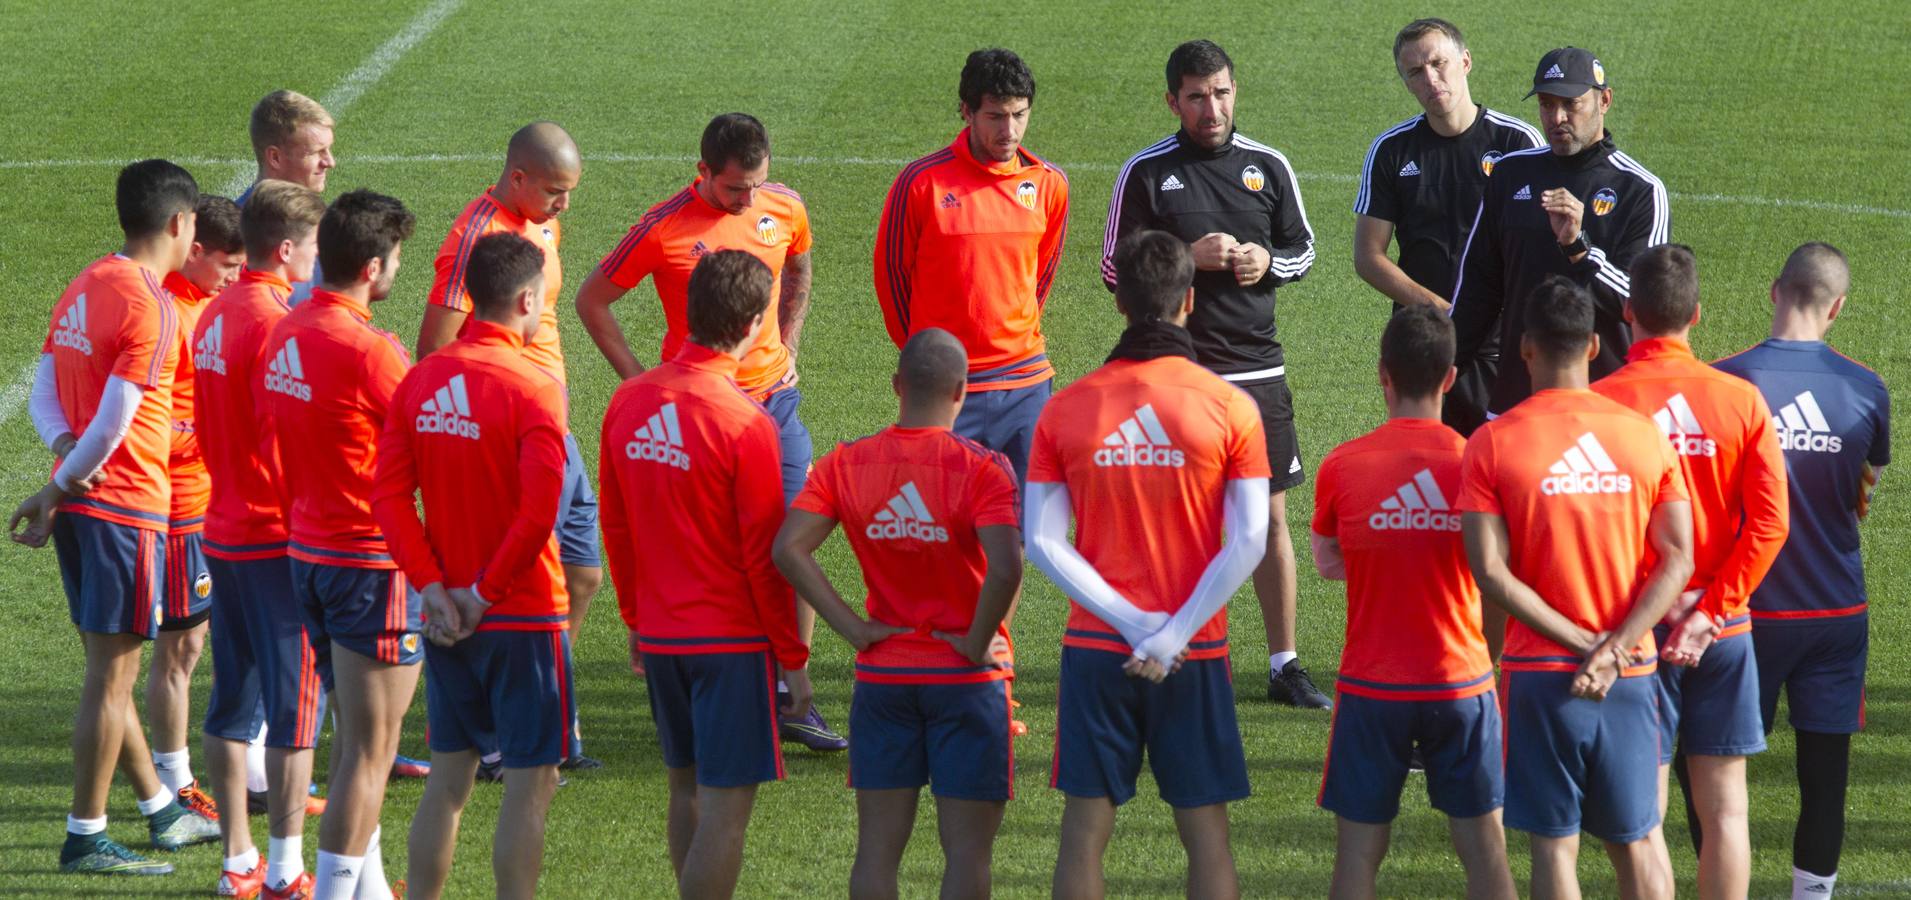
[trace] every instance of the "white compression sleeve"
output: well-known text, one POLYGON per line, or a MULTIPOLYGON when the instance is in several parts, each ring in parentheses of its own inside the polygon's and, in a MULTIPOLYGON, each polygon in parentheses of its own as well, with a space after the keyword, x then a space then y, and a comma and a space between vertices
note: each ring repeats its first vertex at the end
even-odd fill
POLYGON ((1116 591, 1068 540, 1068 530, 1072 515, 1070 494, 1065 484, 1057 482, 1028 482, 1025 489, 1025 542, 1027 558, 1073 599, 1116 630, 1131 647, 1167 624, 1170 617, 1162 612, 1143 612, 1116 591))
POLYGON ((1270 518, 1269 480, 1265 478, 1229 480, 1224 498, 1224 545, 1207 567, 1189 597, 1166 626, 1136 646, 1136 654, 1169 666, 1184 649, 1194 634, 1221 610, 1239 587, 1249 578, 1265 554, 1270 518))
POLYGON ((29 398, 28 409, 31 420, 43 444, 51 451, 56 440, 63 435, 71 433, 71 427, 61 406, 56 385, 52 354, 43 354, 40 359, 34 377, 29 398))
POLYGON ((55 472, 54 481, 64 490, 76 494, 78 483, 98 470, 117 449, 125 438, 143 397, 144 388, 117 376, 109 377, 101 398, 99 409, 73 449, 55 472))

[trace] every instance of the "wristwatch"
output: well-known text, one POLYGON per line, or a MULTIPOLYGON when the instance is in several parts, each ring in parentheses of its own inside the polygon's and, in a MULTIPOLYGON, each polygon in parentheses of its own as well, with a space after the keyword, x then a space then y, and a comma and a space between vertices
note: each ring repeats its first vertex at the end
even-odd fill
POLYGON ((1569 259, 1589 251, 1590 246, 1583 231, 1580 231, 1572 242, 1560 244, 1560 249, 1569 259))

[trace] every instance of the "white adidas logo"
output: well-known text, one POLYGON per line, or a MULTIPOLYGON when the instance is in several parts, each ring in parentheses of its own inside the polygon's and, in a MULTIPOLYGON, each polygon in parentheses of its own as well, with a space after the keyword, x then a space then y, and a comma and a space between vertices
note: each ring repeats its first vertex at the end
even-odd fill
POLYGON ((1531 195, 1530 184, 1523 186, 1515 192, 1512 199, 1517 200, 1531 200, 1531 195))
POLYGON ((1829 423, 1811 391, 1807 390, 1796 397, 1793 402, 1783 406, 1774 417, 1774 424, 1782 450, 1809 452, 1837 453, 1842 451, 1842 438, 1832 433, 1829 423))
POLYGON ((265 386, 267 390, 308 402, 312 399, 312 389, 304 380, 304 375, 296 338, 290 338, 278 352, 270 364, 265 379, 265 386))
POLYGON ((1173 174, 1169 174, 1160 184, 1159 190, 1163 192, 1185 189, 1183 183, 1173 174))
POLYGON ((1096 451, 1093 458, 1096 465, 1105 467, 1122 466, 1155 466, 1179 468, 1185 466, 1185 454, 1174 447, 1150 404, 1144 404, 1129 418, 1122 422, 1116 431, 1105 437, 1104 447, 1096 451))
POLYGON ((1461 517, 1454 513, 1432 475, 1430 469, 1423 468, 1408 482, 1396 489, 1395 495, 1381 502, 1379 511, 1370 516, 1368 523, 1372 530, 1408 530, 1457 532, 1461 530, 1461 517))
POLYGON ((1681 392, 1667 399, 1665 407, 1653 415, 1654 421, 1680 455, 1713 457, 1717 456, 1717 442, 1705 437, 1704 432, 1687 400, 1681 392))
POLYGON ((690 460, 684 449, 675 403, 668 403, 649 417, 647 424, 635 429, 632 440, 625 447, 627 458, 660 463, 685 471, 690 470, 690 460))
POLYGON ((459 374, 454 376, 429 399, 422 403, 415 421, 415 429, 420 433, 433 433, 476 440, 480 437, 480 424, 470 419, 471 411, 467 393, 465 375, 459 374))
POLYGON ((1632 480, 1630 476, 1619 472, 1616 466, 1595 436, 1589 432, 1580 436, 1559 460, 1549 467, 1550 475, 1541 480, 1541 493, 1548 496, 1583 494, 1622 494, 1632 492, 1632 480))
POLYGON ((1398 173, 1399 177, 1416 176, 1420 174, 1420 169, 1415 161, 1409 161, 1398 173))
POLYGON ((945 543, 950 540, 949 530, 937 525, 913 481, 902 486, 897 494, 888 501, 885 508, 878 511, 865 531, 867 537, 875 540, 907 538, 929 542, 945 543))
POLYGON ((1546 71, 1542 77, 1544 79, 1559 79, 1565 77, 1562 69, 1556 63, 1546 71))
POLYGON ((93 354, 93 344, 86 333, 86 316, 87 294, 81 293, 76 297, 72 306, 59 318, 51 338, 55 345, 72 349, 89 356, 93 354))
POLYGON ((227 366, 222 354, 223 336, 223 313, 213 319, 196 346, 194 353, 194 364, 197 372, 210 372, 221 375, 227 374, 227 366))

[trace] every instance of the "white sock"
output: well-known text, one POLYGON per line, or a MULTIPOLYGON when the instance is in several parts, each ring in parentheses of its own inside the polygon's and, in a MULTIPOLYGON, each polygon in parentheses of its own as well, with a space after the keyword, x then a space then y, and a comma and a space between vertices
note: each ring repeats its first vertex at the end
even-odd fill
POLYGON ((304 873, 302 850, 302 835, 293 835, 284 838, 270 837, 268 843, 266 884, 277 891, 294 882, 304 873))
POLYGON ((394 896, 385 877, 382 863, 381 828, 375 828, 365 850, 363 872, 358 883, 354 900, 394 900, 394 896))
POLYGON ((1794 867, 1792 894, 1793 900, 1827 900, 1832 897, 1837 877, 1836 873, 1822 876, 1794 867))
POLYGON ((269 789, 265 768, 265 729, 262 724, 259 734, 248 743, 246 754, 247 778, 247 791, 255 793, 263 793, 269 789))
POLYGON ((364 858, 360 856, 342 856, 321 849, 318 854, 315 876, 315 900, 348 900, 356 895, 357 887, 364 864, 364 858))
POLYGON ((163 810, 175 802, 175 796, 173 792, 162 787, 161 791, 153 797, 138 802, 138 808, 141 815, 149 817, 163 810))
POLYGON ((251 873, 259 864, 259 849, 255 846, 249 848, 243 853, 237 856, 226 857, 224 865, 225 871, 241 874, 251 873))
POLYGON ((485 765, 496 765, 501 763, 501 751, 488 753, 481 755, 481 763, 485 765))
POLYGON ((171 791, 175 793, 195 782, 190 767, 190 752, 187 747, 174 751, 161 752, 157 751, 152 753, 153 764, 160 781, 171 791))
POLYGON ((67 819, 67 833, 83 836, 104 833, 107 823, 107 817, 103 815, 96 818, 82 819, 69 815, 67 819))
POLYGON ((1285 651, 1275 652, 1270 655, 1270 672, 1279 673, 1289 662, 1297 659, 1297 651, 1285 651))
POLYGON ((790 692, 787 683, 783 679, 779 678, 776 684, 776 689, 779 694, 790 692))

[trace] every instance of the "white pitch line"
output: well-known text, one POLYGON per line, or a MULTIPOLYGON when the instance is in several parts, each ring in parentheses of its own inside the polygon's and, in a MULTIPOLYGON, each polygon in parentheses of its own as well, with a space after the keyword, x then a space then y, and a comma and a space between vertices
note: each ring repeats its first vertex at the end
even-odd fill
MULTIPOLYGON (((1673 200, 1741 206, 1798 209, 1846 214, 1911 219, 1911 209, 1905 209, 1810 199, 1778 198, 1736 194, 1669 192, 1673 200)), ((366 154, 349 156, 346 161, 353 165, 399 165, 435 163, 495 162, 499 154, 366 154)), ((133 159, 44 159, 40 160, 0 160, 0 171, 125 166, 133 159)), ((778 162, 800 165, 876 166, 899 168, 914 160, 898 158, 798 156, 776 156, 778 162)), ((585 155, 586 161, 606 164, 673 163, 693 164, 698 156, 679 154, 603 153, 585 155)), ((173 161, 188 167, 245 167, 254 164, 250 159, 203 157, 173 157, 173 161)), ((1357 181, 1359 176, 1343 173, 1302 172, 1299 176, 1303 181, 1349 183, 1357 181)), ((1099 162, 1080 162, 1061 166, 1064 170, 1117 171, 1119 165, 1099 162)), ((234 194, 251 183, 244 179, 227 194, 234 194)))
MULTIPOLYGON (((391 70, 403 56, 433 33, 443 21, 462 5, 463 0, 436 0, 417 14, 402 30, 381 45, 318 101, 336 119, 391 70)), ((239 170, 220 193, 224 196, 235 197, 253 182, 255 160, 238 161, 239 170)))
POLYGON ((0 388, 0 426, 8 423, 24 409, 28 399, 32 381, 38 368, 39 358, 37 353, 4 388, 0 388))

